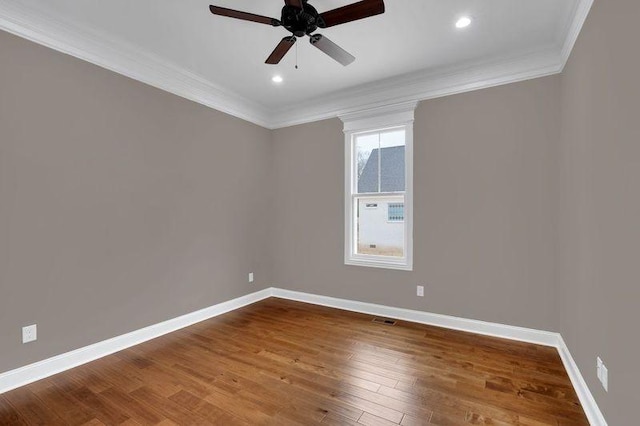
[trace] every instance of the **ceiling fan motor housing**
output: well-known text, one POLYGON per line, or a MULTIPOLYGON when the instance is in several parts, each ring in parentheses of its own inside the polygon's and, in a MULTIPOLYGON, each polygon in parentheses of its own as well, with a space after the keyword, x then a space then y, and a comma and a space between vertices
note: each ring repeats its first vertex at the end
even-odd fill
POLYGON ((284 0, 285 4, 281 12, 281 20, 270 17, 212 5, 209 8, 212 14, 237 19, 269 25, 275 27, 282 26, 294 35, 282 38, 265 63, 274 65, 279 63, 287 53, 296 43, 297 39, 308 35, 312 45, 344 66, 351 64, 356 58, 325 36, 318 34, 313 34, 318 28, 322 29, 339 25, 384 13, 385 9, 384 0, 362 0, 319 14, 316 9, 305 0, 284 0))
POLYGON ((309 35, 315 31, 320 26, 322 26, 322 19, 316 9, 312 6, 305 2, 304 3, 304 9, 300 9, 293 6, 285 5, 282 10, 281 22, 283 26, 297 37, 302 37, 305 35, 309 35))

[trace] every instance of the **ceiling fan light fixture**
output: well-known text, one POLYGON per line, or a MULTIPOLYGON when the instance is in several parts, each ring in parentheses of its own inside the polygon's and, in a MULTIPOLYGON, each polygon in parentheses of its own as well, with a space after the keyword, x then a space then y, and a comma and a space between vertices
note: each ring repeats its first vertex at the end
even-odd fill
MULTIPOLYGON (((281 12, 281 19, 277 19, 222 7, 210 5, 210 12, 215 15, 270 25, 275 27, 282 26, 293 35, 282 38, 265 63, 272 65, 278 64, 296 42, 297 38, 309 35, 311 44, 344 66, 348 65, 355 60, 353 56, 327 38, 314 32, 319 28, 323 29, 382 14, 385 10, 384 0, 361 0, 320 14, 309 2, 311 0, 284 0, 284 5, 281 12)), ((272 78, 273 82, 277 84, 283 82, 272 78)))
POLYGON ((283 77, 279 75, 276 75, 271 78, 272 82, 276 84, 281 84, 283 81, 283 77))
POLYGON ((455 24, 456 28, 461 29, 468 27, 471 23, 472 22, 471 18, 467 16, 463 16, 458 19, 455 24))

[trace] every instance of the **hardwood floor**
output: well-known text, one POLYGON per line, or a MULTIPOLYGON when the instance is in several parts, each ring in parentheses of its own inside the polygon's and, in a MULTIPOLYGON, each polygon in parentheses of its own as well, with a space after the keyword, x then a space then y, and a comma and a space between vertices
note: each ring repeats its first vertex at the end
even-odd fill
POLYGON ((375 324, 370 316, 279 299, 271 298, 247 307, 198 324, 7 393, 0 395, 0 424, 91 425, 205 425, 267 424, 274 425, 422 425, 426 424, 445 425, 483 424, 502 425, 589 425, 555 349, 399 321, 394 325, 375 324))

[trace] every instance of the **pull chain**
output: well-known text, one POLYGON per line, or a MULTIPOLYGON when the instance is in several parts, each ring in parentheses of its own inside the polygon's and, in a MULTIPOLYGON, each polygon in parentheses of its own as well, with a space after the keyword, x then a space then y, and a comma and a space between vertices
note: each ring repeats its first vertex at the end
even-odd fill
POLYGON ((295 69, 298 69, 298 45, 296 42, 296 58, 295 69))

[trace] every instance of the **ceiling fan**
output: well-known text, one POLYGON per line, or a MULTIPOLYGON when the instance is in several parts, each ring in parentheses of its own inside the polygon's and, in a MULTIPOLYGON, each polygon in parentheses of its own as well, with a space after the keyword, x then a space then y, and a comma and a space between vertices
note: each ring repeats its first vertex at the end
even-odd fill
POLYGON ((319 28, 326 28, 369 17, 384 13, 385 7, 383 0, 364 0, 319 14, 316 9, 305 0, 284 0, 285 5, 282 9, 280 20, 268 17, 221 7, 210 5, 211 13, 218 15, 270 25, 275 27, 282 26, 294 35, 283 38, 266 60, 266 64, 278 64, 296 42, 298 37, 309 36, 311 44, 341 64, 347 66, 355 60, 353 56, 322 34, 311 34, 319 28))

